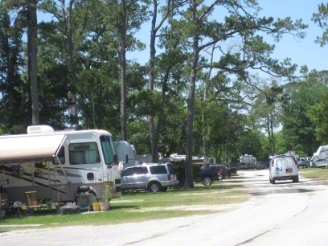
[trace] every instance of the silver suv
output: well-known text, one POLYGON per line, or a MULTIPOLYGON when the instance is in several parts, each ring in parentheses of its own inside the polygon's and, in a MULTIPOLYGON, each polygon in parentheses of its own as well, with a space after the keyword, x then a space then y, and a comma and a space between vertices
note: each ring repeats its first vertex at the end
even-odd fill
POLYGON ((173 187, 178 185, 177 177, 171 164, 143 164, 136 166, 128 167, 122 171, 121 176, 121 185, 122 191, 129 190, 148 190, 152 192, 166 191, 168 187, 173 187))

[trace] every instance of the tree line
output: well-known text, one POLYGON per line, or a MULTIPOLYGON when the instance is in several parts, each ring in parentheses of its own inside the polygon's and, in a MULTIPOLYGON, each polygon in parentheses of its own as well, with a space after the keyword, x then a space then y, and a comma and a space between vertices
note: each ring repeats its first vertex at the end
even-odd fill
MULTIPOLYGON (((275 46, 266 40, 278 41, 288 34, 300 39, 304 38, 307 25, 300 20, 292 20, 288 17, 275 19, 261 15, 261 8, 255 0, 138 0, 3 0, 0 7, 0 92, 1 132, 10 134, 25 133, 27 126, 33 124, 48 124, 59 130, 71 124, 82 124, 84 128, 97 128, 109 130, 116 139, 127 140, 135 145, 138 153, 151 153, 154 162, 158 161, 158 154, 185 153, 187 157, 185 187, 193 187, 192 176, 192 155, 215 157, 223 162, 234 162, 242 154, 248 153, 264 160, 271 154, 294 149, 303 155, 310 155, 316 147, 326 141, 327 75, 326 71, 307 71, 306 65, 300 68, 288 58, 280 61, 271 58, 275 46), (136 59, 127 59, 129 53, 143 50, 150 51, 141 53, 148 62, 144 65, 136 59), (140 31, 148 34, 147 45, 136 38, 140 31), (41 13, 47 16, 47 20, 37 20, 41 13)), ((324 29, 323 35, 316 40, 323 47, 326 43, 326 22, 327 5, 321 4, 318 8, 318 13, 313 14, 313 21, 324 29)))

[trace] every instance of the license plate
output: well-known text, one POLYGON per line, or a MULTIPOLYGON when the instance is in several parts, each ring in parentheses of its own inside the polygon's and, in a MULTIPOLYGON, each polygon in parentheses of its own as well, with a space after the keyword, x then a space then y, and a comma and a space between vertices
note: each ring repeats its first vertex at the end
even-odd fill
POLYGON ((287 168, 286 171, 286 173, 292 173, 292 169, 291 168, 287 168))

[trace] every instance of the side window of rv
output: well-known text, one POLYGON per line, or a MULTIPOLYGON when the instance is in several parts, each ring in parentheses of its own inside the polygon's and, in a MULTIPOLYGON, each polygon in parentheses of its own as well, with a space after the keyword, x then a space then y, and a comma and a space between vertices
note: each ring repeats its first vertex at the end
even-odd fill
MULTIPOLYGON (((62 165, 63 164, 65 163, 65 155, 64 146, 62 146, 59 151, 57 156, 58 156, 59 159, 62 165)), ((57 159, 58 158, 54 158, 53 160, 53 164, 58 165, 59 163, 57 159)))
POLYGON ((86 143, 71 143, 69 146, 69 156, 70 164, 74 165, 75 164, 89 164, 98 163, 100 162, 100 158, 98 148, 96 143, 94 142, 90 142, 86 143))

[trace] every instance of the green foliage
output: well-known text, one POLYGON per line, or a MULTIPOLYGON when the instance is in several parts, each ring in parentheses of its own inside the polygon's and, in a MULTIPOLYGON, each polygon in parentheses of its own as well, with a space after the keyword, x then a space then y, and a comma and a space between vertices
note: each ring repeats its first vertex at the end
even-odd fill
POLYGON ((102 196, 102 197, 101 201, 105 202, 109 202, 111 201, 110 194, 110 189, 106 187, 106 189, 104 189, 102 196))
MULTIPOLYGON (((62 129, 70 122, 66 112, 71 103, 67 98, 69 91, 76 94, 80 122, 86 128, 100 128, 109 130, 117 140, 121 137, 121 89, 119 72, 124 62, 126 69, 126 99, 128 140, 135 145, 139 154, 151 153, 148 116, 153 116, 159 151, 164 155, 186 152, 187 117, 193 120, 191 146, 193 155, 203 155, 207 144, 208 154, 222 161, 237 160, 243 152, 265 159, 272 149, 271 143, 262 132, 268 134, 279 125, 283 108, 283 133, 274 135, 277 151, 284 151, 294 144, 302 152, 310 152, 311 147, 326 138, 323 134, 326 130, 321 116, 325 108, 324 104, 317 104, 319 99, 317 95, 327 84, 327 73, 312 71, 306 79, 303 90, 290 84, 290 90, 277 82, 263 83, 250 76, 252 69, 279 76, 291 76, 297 67, 289 59, 279 61, 270 57, 275 47, 263 36, 272 35, 277 41, 285 34, 290 33, 302 39, 305 26, 300 20, 292 21, 289 17, 275 20, 271 17, 260 17, 257 1, 216 1, 213 5, 200 1, 174 1, 174 5, 162 27, 157 30, 155 48, 157 52, 154 62, 154 90, 149 87, 150 62, 145 65, 123 58, 121 47, 125 40, 125 53, 146 48, 135 36, 152 12, 151 1, 139 1, 127 0, 126 10, 122 6, 122 1, 100 1, 88 0, 66 1, 64 6, 57 0, 38 1, 38 9, 53 16, 50 21, 42 21, 38 26, 38 84, 40 103, 40 123, 52 125, 56 129, 62 129), (219 20, 214 15, 215 11, 222 12, 225 17, 219 20), (215 55, 212 61, 209 54, 213 46, 215 55), (195 98, 189 100, 189 92, 195 91, 195 98), (69 53, 69 37, 72 41, 72 54, 69 53), (313 114, 307 112, 310 106, 316 107, 313 114), (194 102, 194 108, 188 109, 188 102, 194 102), (62 9, 71 10, 69 15, 62 9), (69 34, 68 22, 72 28, 69 34), (194 87, 187 88, 193 82, 194 87), (314 141, 314 133, 318 139, 314 141)), ((2 96, 0 100, 1 126, 3 133, 24 133, 31 120, 31 108, 30 89, 27 80, 26 44, 23 38, 26 26, 26 11, 22 8, 14 23, 8 14, 17 7, 23 8, 25 1, 5 1, 0 7, 0 35, 0 91, 2 96)), ((323 4, 317 17, 321 27, 326 28, 325 20, 326 10, 323 4)), ((167 6, 161 5, 157 21, 166 14, 167 6)))
POLYGON ((320 3, 322 4, 318 5, 318 12, 313 14, 312 19, 312 20, 320 26, 323 30, 323 34, 319 37, 316 38, 316 42, 320 44, 320 46, 324 46, 327 44, 328 38, 328 22, 327 24, 328 16, 328 4, 320 3))
POLYGON ((307 116, 308 116, 315 127, 315 135, 317 140, 322 143, 327 143, 328 141, 328 126, 327 122, 328 118, 328 96, 327 94, 323 96, 322 95, 321 102, 314 105, 309 108, 307 116))
POLYGON ((323 125, 318 125, 322 122, 325 122, 324 117, 324 112, 320 112, 320 110, 325 110, 319 105, 325 101, 321 98, 328 92, 326 87, 313 77, 322 78, 322 73, 312 73, 306 81, 300 82, 294 85, 287 103, 283 107, 283 115, 282 120, 283 128, 282 132, 286 140, 289 144, 289 149, 295 148, 297 147, 296 151, 306 153, 306 155, 311 156, 314 150, 325 137, 323 125))
POLYGON ((263 151, 261 141, 261 136, 259 132, 254 130, 247 129, 246 128, 240 137, 239 136, 238 143, 238 150, 240 154, 241 155, 246 154, 250 154, 258 158, 263 156, 263 151))

